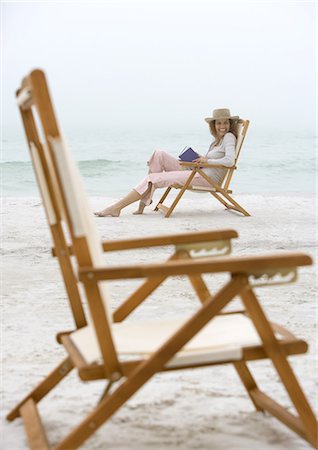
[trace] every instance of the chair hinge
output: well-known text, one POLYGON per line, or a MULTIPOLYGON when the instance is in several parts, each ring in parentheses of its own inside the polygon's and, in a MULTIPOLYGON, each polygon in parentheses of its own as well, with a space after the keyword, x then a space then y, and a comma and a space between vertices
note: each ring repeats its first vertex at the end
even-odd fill
POLYGON ((258 287, 279 285, 283 285, 292 283, 297 280, 297 268, 281 268, 281 269, 258 271, 254 272, 249 275, 249 282, 252 287, 258 287))
POLYGON ((210 241, 194 243, 177 244, 175 247, 176 252, 181 251, 187 251, 192 258, 201 258, 213 256, 223 256, 231 253, 232 248, 231 245, 231 240, 219 240, 215 241, 210 241))

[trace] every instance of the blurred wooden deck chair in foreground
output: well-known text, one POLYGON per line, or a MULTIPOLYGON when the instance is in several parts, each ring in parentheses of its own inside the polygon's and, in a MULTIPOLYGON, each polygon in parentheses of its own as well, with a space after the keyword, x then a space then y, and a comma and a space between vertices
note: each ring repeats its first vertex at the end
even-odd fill
MULTIPOLYGON (((59 338, 65 349, 67 355, 58 367, 7 415, 9 421, 21 415, 24 422, 31 448, 76 449, 85 441, 147 382, 157 373, 172 370, 227 364, 234 365, 256 409, 269 412, 314 446, 316 442, 317 421, 288 361, 287 355, 307 352, 307 344, 280 326, 268 322, 254 291, 254 285, 268 285, 277 283, 276 277, 282 282, 288 282, 295 276, 297 267, 311 264, 311 258, 301 253, 269 256, 204 258, 196 260, 186 259, 169 261, 161 264, 148 264, 113 267, 105 265, 102 244, 99 240, 78 171, 60 135, 47 133, 53 160, 65 210, 67 223, 71 230, 73 251, 79 278, 83 284, 88 304, 90 317, 88 325, 74 331, 60 334, 59 338), (226 273, 230 276, 212 297, 205 285, 205 299, 194 314, 163 320, 139 320, 113 323, 109 307, 109 298, 104 280, 144 278, 155 279, 159 275, 166 277, 185 275, 195 277, 203 274, 226 273), (105 378, 107 387, 100 401, 87 417, 54 447, 50 447, 36 404, 65 377, 73 368, 77 369, 80 379, 87 381, 105 378), (246 363, 258 359, 270 359, 295 408, 296 414, 292 414, 259 389, 246 363), (248 313, 219 314, 236 296, 240 297, 248 313)), ((34 160, 41 168, 41 150, 38 142, 31 145, 34 160)), ((35 92, 41 80, 42 73, 37 71, 33 79, 35 92)), ((20 91, 18 100, 22 109, 28 105, 23 100, 24 92, 20 91)))
MULTIPOLYGON (((67 236, 64 231, 63 222, 67 223, 67 215, 65 211, 64 202, 52 157, 48 136, 62 136, 56 117, 43 71, 35 70, 23 80, 21 86, 17 92, 18 102, 32 161, 47 217, 53 243, 53 253, 58 259, 74 320, 76 328, 80 328, 87 325, 87 320, 79 293, 77 276, 74 272, 71 260, 72 252, 72 235, 67 236)), ((239 236, 235 230, 221 230, 219 231, 207 231, 129 239, 119 240, 108 240, 102 243, 104 252, 120 251, 145 248, 170 246, 174 248, 170 259, 190 258, 202 252, 207 252, 211 255, 224 255, 231 252, 231 239, 239 236)), ((137 289, 114 311, 113 318, 115 322, 123 320, 142 303, 144 299, 148 296, 163 283, 166 277, 159 276, 147 280, 137 289)), ((203 302, 206 295, 201 277, 197 275, 188 277, 192 285, 203 302)))
POLYGON ((180 161, 180 165, 186 169, 192 169, 189 173, 189 177, 184 185, 180 185, 176 184, 168 187, 163 194, 155 208, 155 212, 159 210, 164 213, 166 218, 170 217, 170 216, 186 190, 199 193, 209 193, 226 207, 226 209, 233 210, 241 213, 246 216, 250 216, 250 214, 231 196, 232 192, 229 188, 234 172, 237 168, 237 165, 241 150, 245 139, 249 124, 249 121, 241 119, 238 124, 237 130, 236 153, 234 165, 230 167, 219 165, 214 165, 206 163, 199 163, 184 162, 180 161), (226 169, 222 182, 220 185, 211 179, 202 169, 205 168, 212 168, 215 167, 226 169), (204 187, 200 186, 190 185, 197 172, 208 182, 210 186, 204 187), (169 206, 164 205, 164 202, 173 188, 180 190, 173 203, 169 206))

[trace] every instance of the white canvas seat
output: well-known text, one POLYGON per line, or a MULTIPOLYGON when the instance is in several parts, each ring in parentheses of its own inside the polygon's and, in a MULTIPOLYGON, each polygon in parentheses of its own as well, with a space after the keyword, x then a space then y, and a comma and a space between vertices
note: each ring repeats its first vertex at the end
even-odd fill
POLYGON ((193 191, 202 192, 206 193, 205 192, 217 191, 216 190, 215 188, 200 186, 192 186, 189 190, 193 191))
MULTIPOLYGON (((258 334, 251 320, 243 314, 227 314, 216 317, 182 348, 173 359, 168 362, 167 366, 172 367, 184 364, 196 364, 229 360, 238 360, 242 358, 242 348, 250 346, 257 346, 261 344, 258 334)), ((188 317, 178 319, 164 320, 138 320, 112 324, 112 333, 116 349, 120 357, 131 355, 137 358, 143 358, 151 355, 185 323, 188 317)), ((73 332, 69 337, 87 364, 101 362, 101 354, 93 327, 88 326, 73 332)))

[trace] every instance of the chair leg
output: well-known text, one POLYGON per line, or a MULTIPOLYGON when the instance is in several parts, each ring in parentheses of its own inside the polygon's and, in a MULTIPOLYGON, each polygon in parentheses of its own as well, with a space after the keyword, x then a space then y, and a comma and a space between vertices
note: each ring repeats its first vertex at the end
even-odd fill
POLYGON ((182 187, 180 190, 179 194, 176 197, 172 204, 168 209, 165 215, 166 218, 169 218, 175 208, 180 200, 184 193, 190 185, 196 173, 196 171, 194 170, 192 170, 191 174, 184 185, 182 187))
POLYGON ((66 244, 61 224, 61 222, 50 226, 55 244, 55 248, 61 271, 70 302, 70 306, 72 311, 74 320, 77 328, 83 327, 87 325, 85 315, 78 288, 77 280, 74 271, 68 252, 67 244, 66 244))
POLYGON ((223 191, 219 191, 231 204, 226 203, 222 198, 222 201, 220 195, 213 193, 213 194, 220 202, 224 204, 226 208, 235 210, 242 213, 245 216, 250 216, 250 214, 237 202, 225 191, 221 190, 223 191))
POLYGON ((74 367, 70 359, 71 358, 66 358, 34 389, 7 415, 7 420, 11 421, 20 415, 20 411, 21 407, 31 399, 36 403, 37 403, 59 383, 74 367))
POLYGON ((111 394, 104 397, 101 401, 84 420, 63 439, 53 450, 62 450, 77 449, 85 441, 96 432, 97 429, 101 426, 138 390, 145 383, 140 381, 136 375, 132 375, 111 394))
POLYGON ((241 213, 246 216, 250 216, 250 214, 243 208, 228 194, 226 190, 222 188, 214 182, 213 181, 207 174, 200 169, 198 169, 198 173, 215 189, 216 189, 216 192, 211 192, 212 195, 223 204, 226 208, 231 209, 233 209, 241 213), (223 195, 230 203, 231 204, 226 203, 224 199, 222 199, 220 195, 223 195))
MULTIPOLYGON (((120 322, 123 320, 132 312, 155 290, 167 277, 157 277, 146 280, 122 305, 121 305, 114 311, 113 316, 114 322, 120 322)), ((198 275, 189 276, 190 281, 201 302, 202 303, 211 298, 211 294, 208 289, 202 277, 198 275)), ((167 260, 168 261, 174 260, 181 257, 176 253, 167 260)), ((182 258, 187 258, 191 259, 189 255, 182 254, 182 258)))
POLYGON ((165 365, 204 325, 221 311, 240 291, 244 285, 242 285, 241 277, 233 277, 215 296, 212 303, 206 301, 206 307, 203 306, 181 329, 144 362, 140 363, 128 378, 110 395, 106 397, 102 401, 73 431, 56 446, 54 450, 63 450, 76 449, 87 439, 148 381, 151 379, 154 374, 162 370, 165 365))
POLYGON ((104 389, 103 393, 102 393, 98 402, 99 403, 101 403, 104 399, 105 397, 109 395, 110 390, 114 382, 112 381, 108 381, 108 382, 105 388, 104 389))
POLYGON ((38 411, 35 403, 31 397, 20 408, 21 417, 22 417, 25 429, 28 439, 31 450, 49 450, 50 446, 38 411))
POLYGON ((299 418, 293 416, 273 400, 261 393, 255 393, 254 398, 258 404, 268 411, 292 429, 295 430, 301 434, 303 428, 306 439, 315 447, 317 444, 317 421, 309 403, 304 394, 283 350, 281 348, 267 319, 253 291, 250 289, 244 291, 240 294, 243 302, 263 342, 265 350, 272 362, 288 394, 298 413, 299 418))
POLYGON ((158 205, 162 204, 170 192, 172 188, 169 186, 164 193, 157 204, 154 210, 154 211, 158 211, 159 208, 158 205))
MULTIPOLYGON (((120 322, 123 320, 132 312, 161 284, 168 277, 164 276, 147 279, 135 292, 134 292, 114 311, 113 316, 114 322, 120 322)), ((167 261, 174 260, 180 258, 177 252, 167 259, 167 261)))
POLYGON ((251 373, 248 368, 246 363, 243 361, 238 361, 233 364, 251 400, 254 405, 255 409, 258 411, 264 411, 264 409, 258 405, 258 404, 254 399, 252 392, 253 390, 258 389, 257 385, 251 373))
POLYGON ((220 202, 227 208, 230 206, 223 198, 222 200, 222 197, 214 192, 210 192, 213 197, 214 197, 220 202))
POLYGON ((155 290, 167 277, 156 277, 147 280, 134 292, 114 311, 113 316, 114 322, 120 322, 126 318, 130 314, 155 290))
POLYGON ((202 304, 206 301, 210 299, 212 295, 211 294, 208 289, 201 275, 193 275, 189 277, 190 281, 192 285, 202 304))
POLYGON ((183 195, 186 189, 186 188, 183 187, 178 194, 172 204, 168 209, 166 212, 165 217, 168 218, 169 218, 175 208, 183 195))
MULTIPOLYGON (((297 434, 306 441, 313 446, 313 448, 317 449, 317 437, 311 437, 308 433, 301 418, 290 413, 289 411, 263 392, 257 389, 251 391, 251 395, 253 396, 255 402, 260 406, 267 412, 277 419, 297 434)), ((313 436, 314 436, 315 432, 317 436, 317 423, 316 426, 313 430, 313 436)))

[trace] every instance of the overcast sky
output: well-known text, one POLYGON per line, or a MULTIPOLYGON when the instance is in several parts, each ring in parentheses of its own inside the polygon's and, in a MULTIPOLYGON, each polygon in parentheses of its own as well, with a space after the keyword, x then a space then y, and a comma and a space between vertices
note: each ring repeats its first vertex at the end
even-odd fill
POLYGON ((252 120, 256 130, 294 130, 314 134, 316 119, 316 39, 317 3, 302 1, 265 2, 196 0, 143 0, 117 0, 100 2, 2 2, 2 108, 4 130, 21 126, 14 99, 14 93, 22 77, 34 67, 43 68, 47 73, 60 120, 69 127, 132 128, 191 130, 202 126, 203 118, 210 115, 215 107, 229 107, 233 113, 252 120))

